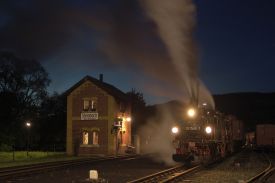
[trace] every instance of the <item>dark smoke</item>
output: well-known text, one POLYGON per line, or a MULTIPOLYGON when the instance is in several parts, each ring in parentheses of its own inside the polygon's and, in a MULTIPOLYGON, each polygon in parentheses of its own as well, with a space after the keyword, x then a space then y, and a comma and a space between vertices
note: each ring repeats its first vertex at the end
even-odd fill
MULTIPOLYGON (((117 1, 113 0, 102 1, 98 0, 84 2, 80 1, 69 1, 61 0, 57 1, 49 0, 43 0, 39 1, 33 0, 22 1, 18 0, 11 0, 7 1, 1 1, 0 8, 1 15, 0 26, 0 50, 8 50, 13 51, 20 56, 27 58, 33 58, 42 61, 62 62, 71 67, 75 67, 79 64, 112 70, 117 69, 125 69, 129 70, 142 78, 148 78, 146 82, 138 77, 134 78, 139 85, 148 94, 186 100, 190 97, 190 88, 188 83, 197 75, 196 61, 195 54, 190 54, 194 56, 184 68, 175 65, 175 60, 182 61, 179 59, 175 59, 174 55, 162 36, 159 36, 160 28, 160 23, 150 16, 149 7, 145 8, 144 1, 130 0, 121 0, 117 1), (195 73, 190 80, 186 81, 184 75, 190 76, 190 68, 191 66, 195 73)), ((195 24, 193 16, 194 12, 186 15, 192 19, 191 24, 195 24)), ((186 54, 182 53, 185 56, 193 52, 189 49, 186 54)))

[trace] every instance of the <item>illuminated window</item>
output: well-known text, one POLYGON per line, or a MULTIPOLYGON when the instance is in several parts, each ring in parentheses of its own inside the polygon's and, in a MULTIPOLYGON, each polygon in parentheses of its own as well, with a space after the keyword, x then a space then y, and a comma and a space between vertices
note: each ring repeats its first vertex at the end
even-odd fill
POLYGON ((89 133, 85 131, 83 133, 83 143, 84 145, 88 145, 89 141, 89 133))
POLYGON ((92 99, 94 100, 91 100, 91 109, 92 111, 96 111, 97 103, 96 99, 92 99))
POLYGON ((83 105, 83 110, 89 110, 90 104, 90 100, 84 100, 83 105))
POLYGON ((93 134, 93 145, 98 145, 98 138, 99 134, 98 131, 93 131, 92 136, 93 134))
POLYGON ((97 104, 97 100, 94 96, 92 99, 84 99, 83 104, 83 110, 86 111, 96 111, 97 104))

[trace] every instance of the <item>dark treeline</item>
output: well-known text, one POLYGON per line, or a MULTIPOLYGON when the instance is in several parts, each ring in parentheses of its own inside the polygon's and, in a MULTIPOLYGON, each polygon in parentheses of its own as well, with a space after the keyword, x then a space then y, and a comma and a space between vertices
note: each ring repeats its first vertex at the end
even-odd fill
POLYGON ((146 103, 145 101, 142 93, 137 91, 134 89, 132 89, 132 91, 127 93, 129 100, 130 98, 131 105, 132 125, 132 134, 137 134, 138 130, 141 126, 145 124, 146 120, 146 103))
POLYGON ((10 150, 14 148, 18 150, 22 150, 26 148, 27 143, 31 144, 31 149, 40 149, 44 148, 51 149, 59 147, 64 150, 66 119, 66 98, 63 96, 56 93, 52 96, 49 96, 47 92, 47 88, 50 83, 49 75, 48 74, 38 61, 18 58, 14 54, 7 52, 0 52, 0 120, 1 125, 0 132, 0 150, 10 150), (27 127, 25 122, 31 122, 31 126, 27 127))
POLYGON ((236 116, 244 122, 246 131, 254 131, 257 124, 265 124, 269 123, 271 124, 275 124, 275 93, 266 93, 248 92, 243 93, 235 93, 219 95, 214 95, 215 104, 217 109, 222 112, 228 114, 232 114, 236 116))

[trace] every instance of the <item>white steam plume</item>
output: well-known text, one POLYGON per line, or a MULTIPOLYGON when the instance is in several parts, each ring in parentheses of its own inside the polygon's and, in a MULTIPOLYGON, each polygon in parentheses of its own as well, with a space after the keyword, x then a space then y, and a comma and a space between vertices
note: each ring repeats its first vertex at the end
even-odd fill
POLYGON ((158 162, 163 162, 167 165, 172 165, 176 163, 172 160, 172 154, 175 153, 175 148, 172 143, 173 141, 173 137, 170 130, 173 125, 175 120, 168 111, 166 107, 159 107, 157 110, 157 116, 153 117, 152 119, 148 120, 146 125, 141 128, 138 132, 142 139, 142 145, 141 143, 143 153, 147 153, 154 154, 153 159, 158 162))
MULTIPOLYGON (((198 62, 196 45, 193 36, 195 21, 196 8, 191 0, 140 0, 147 14, 157 25, 159 35, 168 50, 169 55, 178 74, 181 78, 181 83, 186 91, 191 102, 194 102, 198 104, 201 102, 206 102, 214 108, 214 103, 211 95, 199 78, 198 73, 198 62)), ((170 130, 174 122, 173 120, 178 120, 171 117, 170 113, 167 109, 163 108, 156 113, 163 116, 148 121, 147 125, 142 128, 140 132, 141 136, 146 137, 150 137, 150 143, 148 146, 145 142, 145 151, 149 153, 158 153, 160 159, 167 163, 171 163, 172 159, 172 154, 174 149, 172 145, 172 136, 170 130)))
MULTIPOLYGON (((198 77, 198 63, 196 45, 193 36, 193 32, 195 24, 195 18, 196 10, 195 6, 191 0, 140 0, 147 14, 157 25, 159 34, 165 45, 177 71, 181 77, 182 83, 187 91, 189 97, 192 102, 199 102, 199 97, 206 96, 211 96, 208 94, 199 94, 200 91, 208 92, 205 88, 200 90, 201 84, 201 82, 198 77)), ((214 106, 213 100, 211 99, 202 99, 205 100, 214 106)))

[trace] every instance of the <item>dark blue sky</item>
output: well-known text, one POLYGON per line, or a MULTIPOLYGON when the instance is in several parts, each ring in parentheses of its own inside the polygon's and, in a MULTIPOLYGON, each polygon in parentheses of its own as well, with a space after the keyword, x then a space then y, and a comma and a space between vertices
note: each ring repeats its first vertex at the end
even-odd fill
MULTIPOLYGON (((167 74, 167 78, 173 79, 173 72, 165 73, 165 69, 155 64, 147 64, 151 59, 159 59, 165 62, 166 54, 165 48, 158 37, 153 24, 144 17, 137 2, 125 3, 127 1, 68 1, 62 0, 58 1, 12 0, 0 1, 0 50, 11 50, 21 57, 38 59, 49 73, 52 80, 49 91, 63 92, 86 75, 98 77, 99 73, 104 73, 104 80, 126 92, 134 88, 144 93, 145 98, 148 103, 157 103, 173 99, 174 95, 172 91, 167 92, 162 90, 169 87, 166 82, 165 87, 158 87, 164 85, 159 77, 156 81, 156 77, 160 73, 167 74), (110 61, 109 57, 101 51, 102 47, 106 48, 105 41, 116 39, 121 43, 120 48, 125 53, 127 62, 110 61), (136 62, 130 62, 134 58, 146 64, 140 65, 136 62)), ((195 36, 198 46, 200 77, 212 94, 235 92, 257 91, 262 92, 275 92, 275 86, 275 30, 275 1, 269 0, 213 0, 209 1, 201 0, 193 1, 197 7, 197 24, 195 36)))
POLYGON ((275 64, 275 1, 246 0, 210 1, 197 0, 198 10, 198 27, 197 38, 200 44, 201 64, 201 77, 205 82, 209 89, 214 93, 223 93, 241 91, 259 91, 266 92, 275 91, 275 76, 274 72, 275 64))

